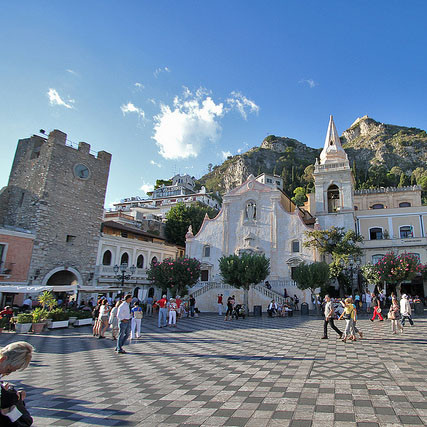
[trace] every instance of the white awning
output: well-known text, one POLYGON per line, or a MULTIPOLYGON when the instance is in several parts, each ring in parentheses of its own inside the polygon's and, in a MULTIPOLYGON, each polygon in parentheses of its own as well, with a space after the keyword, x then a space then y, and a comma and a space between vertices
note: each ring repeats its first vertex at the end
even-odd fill
POLYGON ((45 291, 52 291, 54 287, 50 286, 14 286, 8 285, 4 286, 0 285, 0 292, 7 293, 37 293, 45 291))
POLYGON ((32 286, 6 285, 4 286, 0 285, 0 292, 7 293, 39 293, 44 291, 63 292, 76 292, 77 288, 75 285, 51 286, 32 286))

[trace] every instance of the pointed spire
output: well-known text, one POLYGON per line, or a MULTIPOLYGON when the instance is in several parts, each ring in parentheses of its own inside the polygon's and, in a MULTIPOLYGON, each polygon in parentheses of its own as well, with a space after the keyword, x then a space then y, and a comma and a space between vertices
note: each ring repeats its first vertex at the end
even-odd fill
POLYGON ((333 163, 348 160, 347 155, 342 147, 339 136, 334 123, 333 116, 331 115, 323 149, 320 155, 320 164, 333 163))

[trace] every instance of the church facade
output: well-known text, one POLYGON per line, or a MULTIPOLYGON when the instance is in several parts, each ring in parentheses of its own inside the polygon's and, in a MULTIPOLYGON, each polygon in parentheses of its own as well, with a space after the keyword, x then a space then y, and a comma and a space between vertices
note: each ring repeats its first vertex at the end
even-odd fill
MULTIPOLYGON (((218 261, 223 255, 238 254, 245 252, 264 253, 270 260, 271 273, 268 279, 278 295, 283 293, 283 287, 287 288, 290 295, 296 294, 304 301, 310 302, 308 294, 299 292, 292 280, 292 268, 304 261, 309 263, 320 259, 314 251, 303 247, 304 232, 314 228, 327 229, 333 226, 355 231, 364 237, 362 263, 376 263, 380 257, 391 251, 398 253, 406 252, 416 254, 422 263, 427 263, 427 208, 421 204, 421 190, 418 186, 411 187, 355 191, 355 183, 347 155, 341 144, 334 122, 331 115, 323 149, 314 169, 315 191, 309 195, 304 207, 299 208, 283 193, 280 178, 263 174, 256 178, 252 175, 241 185, 224 196, 222 209, 215 219, 206 217, 199 232, 194 236, 190 229, 186 237, 186 256, 197 257, 202 263, 202 277, 197 293, 203 298, 202 288, 206 282, 221 282, 218 261)), ((423 296, 427 294, 422 283, 413 291, 423 296)))

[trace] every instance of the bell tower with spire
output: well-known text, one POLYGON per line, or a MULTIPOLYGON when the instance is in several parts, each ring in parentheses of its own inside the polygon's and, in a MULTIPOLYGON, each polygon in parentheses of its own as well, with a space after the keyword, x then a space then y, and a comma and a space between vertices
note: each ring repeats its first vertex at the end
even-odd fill
POLYGON ((315 168, 313 175, 315 182, 315 209, 311 213, 315 215, 321 228, 324 229, 329 228, 334 225, 338 227, 354 230, 355 226, 353 197, 354 189, 354 178, 349 163, 348 157, 342 146, 334 123, 333 116, 330 116, 329 124, 325 140, 324 147, 320 155, 320 161, 316 159, 315 168))

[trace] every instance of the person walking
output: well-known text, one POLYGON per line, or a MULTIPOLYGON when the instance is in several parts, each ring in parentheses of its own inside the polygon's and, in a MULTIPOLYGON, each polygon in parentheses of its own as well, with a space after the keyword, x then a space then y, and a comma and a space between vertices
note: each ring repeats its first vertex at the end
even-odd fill
POLYGON ((405 321, 407 318, 411 326, 415 326, 411 316, 411 309, 407 294, 403 294, 400 303, 401 323, 402 327, 404 327, 405 323, 405 321))
POLYGON ((342 337, 342 341, 344 342, 348 339, 356 340, 352 330, 353 323, 354 317, 354 307, 351 298, 346 298, 345 301, 345 307, 339 319, 339 320, 344 319, 345 319, 346 323, 346 325, 344 333, 342 337))
POLYGON ((329 295, 325 295, 325 302, 326 302, 324 310, 324 314, 325 318, 324 323, 324 333, 321 339, 328 339, 327 329, 328 325, 329 324, 334 331, 339 335, 339 338, 341 338, 343 334, 335 325, 334 323, 334 319, 335 313, 334 306, 329 295))
POLYGON ((111 309, 109 319, 109 324, 111 325, 112 331, 112 338, 113 340, 117 340, 119 329, 118 320, 117 316, 118 308, 120 305, 122 301, 121 302, 120 300, 116 302, 115 306, 111 309))
POLYGON ((219 316, 222 316, 223 306, 223 294, 218 294, 217 300, 218 308, 218 312, 219 316))
POLYGON ((131 331, 130 338, 131 340, 137 338, 137 339, 140 337, 141 323, 143 315, 143 312, 141 307, 138 302, 135 302, 131 311, 132 316, 131 325, 131 331))
POLYGON ((190 313, 191 317, 194 317, 195 309, 196 300, 195 299, 193 295, 190 295, 189 303, 190 313))
POLYGON ((105 298, 101 303, 99 311, 99 315, 98 319, 99 323, 99 339, 105 338, 105 333, 108 328, 109 324, 108 322, 109 318, 110 307, 108 306, 108 302, 105 298))
POLYGON ((394 298, 392 298, 392 303, 389 310, 388 315, 388 319, 392 320, 391 321, 391 326, 392 334, 396 334, 397 332, 398 327, 400 331, 402 334, 403 332, 403 327, 401 323, 400 322, 401 317, 400 312, 400 308, 397 300, 394 296, 394 298))
POLYGON ((181 318, 182 306, 181 308, 182 302, 180 295, 177 295, 175 299, 175 300, 177 307, 176 315, 177 321, 181 318))
POLYGON ((234 303, 234 297, 230 296, 227 300, 227 309, 225 319, 225 321, 232 320, 233 307, 234 303))
POLYGON ((382 321, 384 320, 381 314, 381 308, 380 304, 381 304, 379 297, 372 293, 371 296, 371 306, 374 308, 373 317, 370 319, 372 323, 376 317, 377 316, 378 316, 380 321, 382 321))
POLYGON ((99 315, 102 299, 99 299, 97 305, 93 308, 92 312, 92 316, 94 321, 93 328, 93 336, 99 336, 100 332, 100 326, 99 315))
POLYGON ((127 294, 124 300, 118 308, 117 316, 118 320, 119 328, 119 333, 116 347, 115 351, 121 354, 125 354, 127 352, 123 348, 123 346, 126 342, 130 334, 131 326, 131 321, 130 323, 131 318, 130 305, 132 299, 132 295, 127 294))
POLYGON ((166 295, 163 295, 161 299, 155 302, 155 305, 159 307, 158 322, 158 326, 159 328, 166 327, 167 325, 167 318, 168 312, 166 295))
POLYGON ((170 298, 169 307, 169 326, 172 327, 176 327, 176 320, 178 307, 176 303, 176 299, 172 298, 170 298))
POLYGON ((152 296, 148 296, 146 300, 146 316, 152 316, 153 314, 153 298, 152 296))
POLYGON ((366 313, 370 313, 370 311, 372 300, 371 295, 368 290, 367 290, 365 294, 366 312, 366 313))

